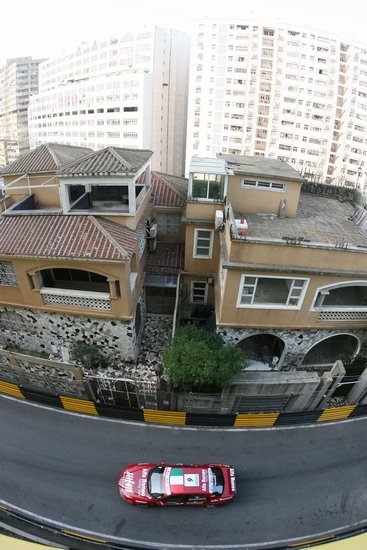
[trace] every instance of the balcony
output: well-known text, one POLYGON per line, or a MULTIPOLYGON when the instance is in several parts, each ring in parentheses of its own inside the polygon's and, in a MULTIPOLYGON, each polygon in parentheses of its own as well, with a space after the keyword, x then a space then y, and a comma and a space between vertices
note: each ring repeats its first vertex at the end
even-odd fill
POLYGON ((77 290, 44 287, 40 289, 40 293, 43 297, 44 303, 48 305, 60 305, 73 308, 81 308, 101 310, 111 310, 110 296, 109 293, 77 290))
POLYGON ((135 185, 133 189, 129 189, 129 186, 105 185, 91 186, 88 190, 88 186, 68 186, 69 194, 66 201, 69 202, 69 212, 89 213, 96 214, 100 213, 123 214, 135 214, 151 189, 150 185, 135 185))
MULTIPOLYGON (((151 190, 151 185, 139 184, 134 183, 130 185, 66 185, 61 188, 62 204, 56 204, 59 200, 59 187, 55 185, 42 188, 42 190, 38 192, 26 195, 10 206, 3 212, 6 214, 51 214, 68 213, 91 214, 95 215, 102 214, 135 214, 151 190), (54 205, 49 204, 45 207, 43 203, 44 195, 44 191, 50 187, 54 193, 54 205)), ((5 204, 9 204, 10 195, 5 195, 5 204)))

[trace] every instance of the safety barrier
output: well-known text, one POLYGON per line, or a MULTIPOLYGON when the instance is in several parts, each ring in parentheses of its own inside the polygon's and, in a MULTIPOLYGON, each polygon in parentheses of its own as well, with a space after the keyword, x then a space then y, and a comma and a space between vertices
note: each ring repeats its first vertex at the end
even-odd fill
MULTIPOLYGON (((3 524, 11 526, 20 531, 31 533, 58 545, 62 544, 67 548, 76 548, 82 543, 89 543, 91 548, 105 548, 109 550, 141 550, 145 548, 159 548, 151 543, 135 545, 134 540, 130 543, 113 541, 104 536, 99 537, 95 534, 80 530, 53 522, 45 523, 44 519, 38 520, 34 515, 30 515, 26 512, 15 509, 10 504, 0 505, 0 520, 3 524)), ((279 550, 299 550, 309 548, 316 550, 353 550, 367 548, 367 539, 366 526, 335 535, 331 534, 314 538, 307 538, 294 542, 275 547, 279 550)), ((0 534, 0 547, 8 548, 15 539, 0 534)), ((30 542, 24 542, 24 550, 28 548, 30 542)), ((43 548, 51 550, 51 546, 41 546, 43 548)), ((39 545, 31 544, 36 547, 42 549, 39 545)))
POLYGON ((0 392, 11 396, 65 409, 77 413, 149 423, 179 426, 216 426, 240 428, 275 427, 328 422, 348 419, 367 415, 367 405, 349 405, 311 411, 290 413, 274 412, 242 413, 223 414, 199 413, 132 408, 101 404, 89 400, 61 395, 57 396, 34 390, 30 390, 9 382, 0 380, 0 392))

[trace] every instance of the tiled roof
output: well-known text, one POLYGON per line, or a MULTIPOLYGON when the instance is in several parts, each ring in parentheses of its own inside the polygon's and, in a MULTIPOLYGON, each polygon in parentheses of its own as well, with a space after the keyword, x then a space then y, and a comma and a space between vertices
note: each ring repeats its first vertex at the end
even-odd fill
POLYGON ((146 268, 148 274, 178 274, 184 267, 184 243, 178 243, 158 242, 156 250, 157 251, 148 253, 146 268))
POLYGON ((147 162, 152 155, 152 151, 140 149, 128 149, 113 147, 108 147, 98 151, 94 152, 70 165, 59 170, 58 174, 63 175, 91 175, 102 174, 106 175, 113 174, 134 174, 147 162))
POLYGON ((153 193, 154 197, 153 202, 154 206, 182 207, 185 205, 186 201, 188 186, 188 179, 158 172, 152 172, 151 177, 153 188, 153 193))
POLYGON ((22 257, 43 257, 88 259, 114 261, 120 261, 129 260, 135 248, 137 241, 137 236, 135 232, 117 223, 93 216, 68 216, 62 215, 18 216, 0 216, 0 255, 8 255, 22 257))
POLYGON ((61 144, 48 143, 41 145, 35 149, 23 155, 13 162, 4 167, 0 168, 0 175, 11 175, 50 172, 55 172, 64 166, 90 153, 91 149, 83 147, 79 147, 61 144))

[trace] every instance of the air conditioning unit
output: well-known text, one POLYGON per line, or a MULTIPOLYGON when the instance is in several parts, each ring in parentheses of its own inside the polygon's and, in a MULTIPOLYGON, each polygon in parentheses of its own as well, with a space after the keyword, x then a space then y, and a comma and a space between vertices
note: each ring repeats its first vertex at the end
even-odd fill
POLYGON ((224 218, 223 211, 219 210, 216 210, 215 213, 215 229, 219 229, 223 227, 224 222, 224 218))

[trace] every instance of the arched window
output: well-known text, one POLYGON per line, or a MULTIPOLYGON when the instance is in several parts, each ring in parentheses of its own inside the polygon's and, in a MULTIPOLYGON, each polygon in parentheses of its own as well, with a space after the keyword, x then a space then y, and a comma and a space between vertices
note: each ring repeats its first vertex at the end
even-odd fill
POLYGON ((320 288, 317 293, 314 302, 313 309, 322 311, 326 310, 330 310, 334 311, 339 310, 352 310, 367 311, 367 281, 350 281, 320 288))
POLYGON ((110 291, 109 283, 106 277, 102 275, 88 271, 75 269, 63 268, 52 268, 39 271, 40 279, 40 286, 43 288, 56 288, 78 290, 97 292, 104 292, 109 293, 110 291))
POLYGON ((351 334, 338 334, 326 338, 317 343, 311 348, 307 352, 302 362, 302 366, 321 365, 331 365, 335 363, 335 361, 340 360, 346 363, 350 363, 357 353, 359 349, 359 341, 357 337, 351 334))
POLYGON ((60 305, 64 307, 83 308, 103 310, 111 310, 111 299, 117 298, 119 292, 118 281, 109 279, 105 276, 95 273, 83 270, 64 268, 50 268, 28 273, 30 282, 33 290, 40 293, 43 298, 44 303, 48 305, 60 305))

